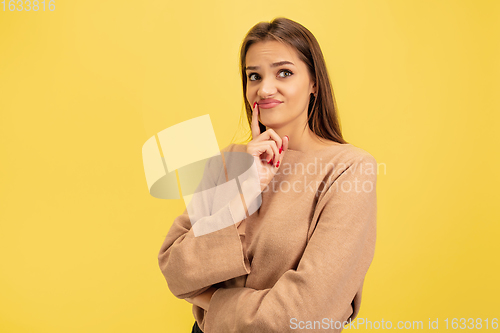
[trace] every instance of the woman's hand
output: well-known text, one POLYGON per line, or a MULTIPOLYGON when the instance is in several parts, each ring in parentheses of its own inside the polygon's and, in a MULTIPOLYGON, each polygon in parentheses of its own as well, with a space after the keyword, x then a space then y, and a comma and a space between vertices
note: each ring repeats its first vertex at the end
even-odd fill
POLYGON ((252 140, 247 145, 247 153, 251 154, 254 158, 257 166, 261 188, 261 192, 265 189, 276 173, 280 165, 284 155, 288 148, 288 144, 289 140, 288 136, 281 138, 273 129, 269 129, 263 133, 260 133, 258 118, 259 109, 257 104, 255 102, 252 114, 252 124, 251 122, 252 140))
POLYGON ((211 298, 213 294, 217 289, 218 288, 212 287, 211 287, 207 289, 207 290, 193 298, 185 298, 185 300, 192 304, 196 305, 208 311, 211 298))

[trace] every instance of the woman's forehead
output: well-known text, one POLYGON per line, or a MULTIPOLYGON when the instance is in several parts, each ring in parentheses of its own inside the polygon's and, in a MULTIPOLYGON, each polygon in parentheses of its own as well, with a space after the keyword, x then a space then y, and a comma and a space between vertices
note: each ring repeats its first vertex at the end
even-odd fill
POLYGON ((246 66, 258 66, 262 62, 268 62, 270 64, 276 61, 284 61, 288 60, 295 64, 296 64, 299 59, 295 50, 290 46, 284 43, 276 41, 266 41, 264 42, 258 42, 250 46, 249 50, 247 51, 246 58, 246 66))

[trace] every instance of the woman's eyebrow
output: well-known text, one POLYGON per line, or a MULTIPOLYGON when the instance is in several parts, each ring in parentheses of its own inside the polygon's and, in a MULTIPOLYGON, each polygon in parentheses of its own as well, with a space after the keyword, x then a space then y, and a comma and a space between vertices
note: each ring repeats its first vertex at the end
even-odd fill
MULTIPOLYGON (((287 61, 281 61, 279 62, 278 62, 271 64, 271 67, 278 67, 286 64, 295 65, 291 62, 287 61)), ((260 69, 260 66, 249 66, 245 68, 246 71, 251 70, 256 70, 260 69)))

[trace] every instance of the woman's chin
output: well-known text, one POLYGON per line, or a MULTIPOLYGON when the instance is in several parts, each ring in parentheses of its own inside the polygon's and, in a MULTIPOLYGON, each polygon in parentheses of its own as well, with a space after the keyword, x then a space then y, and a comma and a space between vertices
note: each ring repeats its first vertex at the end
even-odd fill
POLYGON ((266 121, 268 122, 262 122, 262 124, 268 128, 273 129, 277 129, 283 126, 284 125, 280 122, 272 122, 266 121))
POLYGON ((270 115, 262 116, 261 114, 261 117, 260 122, 264 125, 269 128, 278 128, 282 126, 283 126, 284 123, 282 117, 277 117, 270 115))

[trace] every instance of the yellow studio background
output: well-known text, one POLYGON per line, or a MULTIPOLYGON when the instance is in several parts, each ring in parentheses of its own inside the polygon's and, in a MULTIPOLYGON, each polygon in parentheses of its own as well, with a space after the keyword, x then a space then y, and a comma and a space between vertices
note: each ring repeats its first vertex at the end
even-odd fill
POLYGON ((246 135, 247 126, 239 125, 243 109, 243 96, 238 69, 238 50, 245 33, 255 24, 283 15, 306 26, 317 37, 327 62, 339 108, 344 137, 349 142, 370 152, 382 166, 378 178, 378 232, 375 258, 366 278, 359 318, 373 321, 422 321, 427 331, 429 319, 439 319, 439 330, 446 331, 444 319, 465 318, 483 319, 500 318, 499 296, 499 178, 500 1, 361 0, 341 1, 134 1, 55 1, 55 11, 10 11, 6 0, 6 11, 0 6, 0 332, 65 332, 190 332, 194 321, 190 304, 171 295, 157 262, 157 253, 174 219, 184 208, 182 200, 158 200, 148 193, 140 149, 147 139, 171 125, 209 113, 220 148, 227 146, 239 128, 237 138, 246 135))

